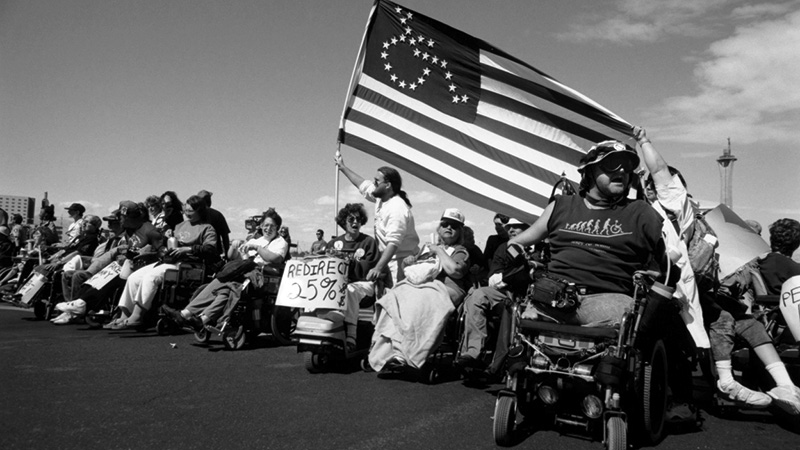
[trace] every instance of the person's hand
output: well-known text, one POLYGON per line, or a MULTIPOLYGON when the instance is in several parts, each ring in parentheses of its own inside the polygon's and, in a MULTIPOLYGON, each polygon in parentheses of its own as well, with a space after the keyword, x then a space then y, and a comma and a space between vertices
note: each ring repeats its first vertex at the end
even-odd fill
POLYGON ((410 255, 405 258, 404 258, 403 262, 404 266, 412 265, 416 263, 416 258, 414 255, 410 255))
POLYGON ((369 281, 374 281, 378 279, 380 277, 381 271, 376 268, 371 268, 373 269, 370 269, 366 276, 366 280, 369 281))
POLYGON ((643 145, 650 142, 651 141, 647 138, 646 131, 643 127, 639 126, 635 126, 634 125, 633 130, 634 137, 640 145, 643 145))
POLYGON ((337 151, 334 159, 336 166, 341 169, 341 168, 345 167, 345 164, 341 152, 337 151))
POLYGON ((172 249, 169 253, 170 256, 175 257, 183 255, 190 254, 192 251, 191 247, 177 247, 179 248, 172 249))
POLYGON ((499 290, 505 288, 507 285, 503 281, 503 273, 496 273, 489 277, 488 282, 489 286, 499 290))

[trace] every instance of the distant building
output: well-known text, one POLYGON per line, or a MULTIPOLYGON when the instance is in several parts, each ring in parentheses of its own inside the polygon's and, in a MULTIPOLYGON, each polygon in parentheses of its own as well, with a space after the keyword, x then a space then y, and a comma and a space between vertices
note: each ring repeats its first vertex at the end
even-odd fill
POLYGON ((0 195, 0 208, 4 209, 9 215, 9 221, 14 214, 20 214, 23 218, 23 223, 31 225, 34 223, 36 199, 31 197, 4 195, 0 195))

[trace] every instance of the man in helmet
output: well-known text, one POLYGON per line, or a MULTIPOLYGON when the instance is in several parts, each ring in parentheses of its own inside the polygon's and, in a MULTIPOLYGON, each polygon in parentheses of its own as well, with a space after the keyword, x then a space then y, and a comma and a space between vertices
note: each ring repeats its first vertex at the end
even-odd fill
POLYGON ((577 284, 579 290, 579 304, 573 312, 565 313, 557 319, 566 323, 593 326, 608 326, 619 322, 625 309, 632 306, 633 276, 637 270, 654 270, 662 272, 664 261, 664 245, 661 235, 662 219, 645 201, 629 200, 628 194, 640 161, 635 149, 617 141, 605 141, 594 145, 582 160, 579 169, 582 177, 578 196, 556 196, 530 228, 509 241, 509 247, 534 245, 547 238, 550 245, 551 260, 548 265, 549 275, 577 284))

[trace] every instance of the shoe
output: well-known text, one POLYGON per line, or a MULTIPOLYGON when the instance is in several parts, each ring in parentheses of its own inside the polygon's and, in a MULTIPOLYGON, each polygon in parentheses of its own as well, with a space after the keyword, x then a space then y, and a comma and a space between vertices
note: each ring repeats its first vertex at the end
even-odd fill
POLYGON ((482 360, 467 355, 463 355, 458 357, 454 364, 462 368, 470 368, 474 369, 485 370, 487 366, 482 360))
POLYGON ((108 323, 103 325, 102 327, 103 329, 107 329, 109 330, 114 329, 113 327, 118 324, 122 322, 124 319, 117 318, 108 323))
POLYGON ((717 384, 718 389, 732 401, 757 409, 767 408, 772 402, 772 398, 768 395, 761 392, 754 391, 741 385, 739 382, 734 381, 723 386, 719 380, 717 384))
POLYGON ((678 423, 694 421, 696 418, 696 413, 688 403, 681 403, 679 404, 671 404, 665 414, 665 421, 672 423, 678 423))
POLYGON ((776 406, 791 415, 800 415, 800 388, 793 385, 786 385, 782 386, 778 386, 769 391, 768 394, 773 400, 776 406))
POLYGON ((76 316, 83 316, 86 311, 86 302, 80 299, 68 302, 63 302, 56 305, 56 309, 61 311, 70 313, 76 316))
POLYGON ((347 336, 345 346, 346 344, 346 352, 348 353, 352 353, 356 351, 357 350, 357 346, 355 337, 349 336, 347 336))
POLYGON ((133 329, 138 328, 142 326, 142 322, 132 322, 128 319, 124 319, 112 325, 109 329, 116 330, 120 330, 133 329))
POLYGON ((198 332, 204 329, 204 325, 201 319, 193 315, 188 319, 181 317, 182 323, 191 328, 196 332, 198 332))
POLYGON ((54 318, 50 319, 51 322, 56 323, 56 322, 65 318, 69 318, 70 316, 70 314, 66 312, 62 312, 60 315, 54 318))
POLYGON ((384 365, 384 369, 389 369, 389 370, 401 368, 407 366, 406 361, 402 358, 398 356, 394 356, 388 360, 384 365))
POLYGON ((69 313, 65 312, 57 318, 58 319, 53 320, 53 324, 58 325, 63 325, 73 323, 75 318, 69 313))
POLYGON ((161 308, 161 312, 173 322, 179 326, 184 326, 186 321, 186 320, 181 314, 179 310, 170 307, 164 304, 161 308))

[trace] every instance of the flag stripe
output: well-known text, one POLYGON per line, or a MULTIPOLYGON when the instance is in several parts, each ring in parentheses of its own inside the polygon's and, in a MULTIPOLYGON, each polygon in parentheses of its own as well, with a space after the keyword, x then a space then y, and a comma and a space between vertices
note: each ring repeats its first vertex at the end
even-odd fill
MULTIPOLYGON (((550 176, 541 175, 536 178, 549 182, 555 182, 564 170, 571 171, 577 175, 573 168, 575 151, 570 149, 570 153, 566 153, 561 145, 548 141, 545 135, 540 136, 539 144, 548 151, 541 151, 537 148, 530 148, 530 138, 526 139, 518 133, 513 137, 520 138, 519 142, 513 141, 511 137, 500 134, 497 130, 487 129, 455 119, 405 95, 363 73, 359 84, 362 89, 356 89, 356 96, 372 102, 373 100, 369 93, 373 92, 384 98, 394 101, 397 108, 403 106, 402 116, 406 118, 412 114, 419 113, 415 117, 421 120, 423 117, 431 121, 432 126, 439 126, 459 131, 460 136, 455 136, 450 139, 457 143, 471 137, 470 143, 476 145, 476 148, 468 147, 473 151, 479 152, 490 158, 499 158, 501 153, 517 159, 520 165, 526 162, 522 170, 532 173, 543 173, 542 170, 550 172, 550 176), (568 156, 572 156, 568 162, 563 159, 568 156)), ((554 136, 565 134, 556 128, 548 127, 554 136)), ((497 120, 505 119, 502 115, 498 114, 497 120)))
POLYGON ((408 172, 425 181, 435 185, 447 192, 458 192, 457 197, 474 204, 479 205, 491 211, 504 211, 510 216, 527 223, 532 223, 538 218, 543 209, 535 204, 531 203, 526 203, 518 199, 512 199, 508 202, 502 195, 492 195, 490 191, 475 189, 466 189, 461 180, 456 181, 442 176, 438 171, 415 159, 411 159, 406 155, 400 155, 379 144, 377 140, 367 138, 351 133, 355 127, 348 126, 347 130, 344 134, 344 138, 351 147, 361 150, 389 164, 397 166, 404 166, 408 172))
POLYGON ((455 170, 466 173, 519 198, 535 198, 541 201, 540 194, 536 192, 548 188, 557 181, 559 177, 522 161, 528 168, 539 176, 548 178, 544 182, 521 171, 502 165, 499 161, 484 157, 477 152, 462 149, 453 141, 448 142, 448 134, 456 138, 462 137, 457 131, 442 128, 434 131, 425 129, 426 125, 437 127, 435 123, 422 120, 415 112, 405 109, 408 116, 401 120, 385 109, 389 100, 384 98, 370 103, 356 101, 348 115, 348 120, 374 130, 424 154, 443 162, 455 170), (528 189, 530 185, 534 190, 528 189))

